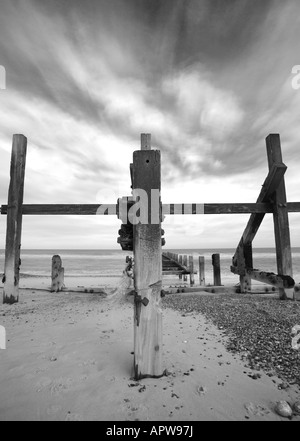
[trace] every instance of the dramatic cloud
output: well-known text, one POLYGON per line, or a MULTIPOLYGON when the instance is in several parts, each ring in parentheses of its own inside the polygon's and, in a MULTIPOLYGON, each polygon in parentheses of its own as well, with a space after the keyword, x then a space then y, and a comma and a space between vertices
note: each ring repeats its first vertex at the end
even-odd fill
MULTIPOLYGON (((162 197, 164 202, 254 202, 267 173, 265 138, 269 133, 281 133, 284 161, 289 166, 285 177, 289 201, 299 201, 299 180, 298 176, 300 128, 298 122, 300 107, 300 91, 292 88, 292 66, 300 64, 298 51, 300 6, 297 0, 280 1, 236 0, 92 0, 84 1, 0 0, 0 64, 6 68, 7 88, 0 91, 1 120, 0 125, 0 203, 6 203, 8 185, 11 138, 14 133, 22 133, 28 137, 28 151, 24 203, 78 203, 115 202, 118 197, 130 194, 129 164, 132 160, 132 152, 139 148, 139 136, 143 131, 152 133, 153 146, 162 151, 162 197)), ((116 218, 30 217, 24 219, 23 247, 58 247, 104 248, 117 247, 116 239, 119 222, 116 218)), ((236 246, 247 220, 247 215, 167 218, 164 222, 168 247, 187 246, 236 246)), ((272 220, 267 219, 259 233, 259 246, 273 246, 272 220)), ((293 245, 300 246, 299 215, 290 215, 293 245)), ((4 248, 5 220, 0 219, 0 246, 4 248)))

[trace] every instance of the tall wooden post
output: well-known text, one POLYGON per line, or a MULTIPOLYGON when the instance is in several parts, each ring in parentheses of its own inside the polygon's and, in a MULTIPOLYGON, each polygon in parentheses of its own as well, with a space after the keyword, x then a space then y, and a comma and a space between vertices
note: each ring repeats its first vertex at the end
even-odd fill
POLYGON ((194 262, 192 254, 190 257, 189 255, 189 263, 190 279, 190 286, 193 286, 194 284, 194 262))
POLYGON ((213 275, 213 277, 214 283, 213 281, 214 286, 221 286, 221 280, 220 261, 220 254, 212 254, 213 275))
POLYGON ((147 377, 159 377, 164 374, 162 366, 162 312, 161 305, 162 271, 161 229, 160 196, 156 206, 153 198, 151 202, 151 190, 161 191, 161 175, 160 150, 144 150, 135 151, 133 155, 133 195, 136 189, 144 190, 148 197, 148 201, 142 196, 139 201, 140 207, 140 219, 142 219, 141 213, 148 209, 147 223, 139 223, 134 226, 134 272, 135 296, 134 319, 134 376, 136 380, 147 377))
MULTIPOLYGON (((283 177, 272 197, 273 203, 273 217, 276 249, 277 267, 278 275, 287 275, 293 277, 292 264, 292 259, 290 237, 288 213, 285 184, 284 177, 283 177)), ((279 134, 270 134, 266 139, 266 143, 269 169, 271 169, 274 163, 281 164, 282 162, 282 156, 280 138, 279 134)), ((286 299, 287 296, 283 288, 279 288, 279 294, 281 299, 286 299)))
POLYGON ((199 282, 201 286, 204 285, 205 287, 205 260, 204 256, 199 256, 199 282))
MULTIPOLYGON (((187 255, 183 255, 183 266, 187 268, 187 255)), ((187 281, 187 276, 188 275, 184 274, 183 279, 185 281, 187 281)))
POLYGON ((27 145, 27 138, 23 135, 14 135, 12 148, 10 172, 10 182, 8 196, 7 221, 5 259, 4 278, 3 303, 7 303, 12 304, 18 302, 19 298, 19 284, 20 256, 21 241, 22 219, 22 208, 24 188, 25 169, 27 145))
MULTIPOLYGON (((181 266, 182 264, 182 255, 179 255, 179 260, 178 261, 181 266)), ((182 274, 179 274, 179 279, 182 280, 182 274)))
POLYGON ((251 292, 251 288, 252 284, 251 277, 247 272, 246 269, 249 268, 253 268, 253 262, 252 243, 243 244, 243 242, 242 241, 239 245, 238 254, 238 262, 237 262, 239 269, 243 272, 242 276, 240 273, 240 292, 243 293, 251 292))

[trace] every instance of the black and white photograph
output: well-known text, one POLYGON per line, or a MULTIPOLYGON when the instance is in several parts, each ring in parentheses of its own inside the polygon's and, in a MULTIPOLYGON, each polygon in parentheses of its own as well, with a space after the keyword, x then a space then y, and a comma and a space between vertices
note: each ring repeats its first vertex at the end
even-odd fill
POLYGON ((93 421, 100 423, 98 436, 139 438, 164 437, 199 438, 201 421, 300 421, 300 1, 289 0, 0 0, 0 421, 70 422, 93 421))

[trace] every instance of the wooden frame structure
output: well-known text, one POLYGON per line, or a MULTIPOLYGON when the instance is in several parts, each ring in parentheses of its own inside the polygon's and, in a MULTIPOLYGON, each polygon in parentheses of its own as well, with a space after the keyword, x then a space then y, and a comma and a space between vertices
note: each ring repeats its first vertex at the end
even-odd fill
MULTIPOLYGON (((162 363, 162 316, 160 303, 161 299, 162 274, 161 241, 161 221, 164 214, 223 214, 246 213, 251 214, 250 218, 233 257, 231 271, 240 276, 241 292, 251 291, 251 278, 279 288, 281 299, 287 298, 285 290, 293 287, 295 283, 292 277, 292 262, 288 216, 288 212, 300 212, 300 202, 287 203, 284 176, 287 168, 282 161, 280 138, 278 134, 271 134, 266 138, 269 172, 256 203, 189 204, 189 210, 185 210, 185 204, 161 204, 159 196, 160 214, 156 225, 139 223, 133 226, 133 236, 135 296, 134 322, 135 326, 134 341, 134 365, 135 379, 163 376, 162 363), (253 269, 252 242, 266 213, 273 213, 278 275, 253 269)), ((39 204, 24 205, 23 200, 27 140, 24 135, 14 135, 12 149, 8 205, 1 205, 1 215, 7 215, 7 223, 3 299, 3 303, 14 303, 18 301, 22 215, 117 215, 119 211, 118 204, 39 204)), ((151 149, 151 134, 141 134, 141 150, 133 152, 133 162, 130 166, 133 191, 140 188, 149 196, 148 209, 148 222, 153 208, 151 202, 152 189, 161 189, 160 151, 151 149)), ((203 283, 204 274, 201 270, 200 283, 203 283)), ((188 268, 188 262, 182 261, 183 267, 188 268)), ((215 267, 219 266, 216 260, 215 267)), ((201 262, 203 268, 205 263, 201 262)))
MULTIPOLYGON (((287 169, 286 165, 282 161, 282 156, 280 138, 279 134, 270 134, 266 139, 267 154, 269 171, 257 200, 257 204, 264 203, 271 204, 273 216, 275 239, 277 267, 278 275, 253 269, 252 243, 266 213, 252 213, 239 243, 232 261, 231 271, 240 276, 240 285, 241 293, 251 291, 251 281, 252 279, 278 287, 281 299, 287 299, 286 289, 294 288, 295 283, 293 278, 292 259, 288 214, 289 210, 289 204, 287 203, 284 176, 287 169)), ((294 203, 295 211, 299 211, 299 203, 294 203)))

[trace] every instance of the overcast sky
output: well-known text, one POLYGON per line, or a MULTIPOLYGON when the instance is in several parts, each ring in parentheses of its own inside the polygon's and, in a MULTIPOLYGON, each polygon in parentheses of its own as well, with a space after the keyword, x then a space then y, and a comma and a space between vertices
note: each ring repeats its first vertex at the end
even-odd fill
MULTIPOLYGON (((288 168, 285 176, 288 201, 300 201, 300 123, 300 91, 292 88, 292 67, 300 64, 300 2, 296 0, 84 0, 0 0, 0 65, 5 66, 7 79, 6 90, 0 90, 0 203, 7 204, 11 142, 13 133, 23 133, 28 139, 24 203, 115 203, 118 197, 130 195, 129 165, 134 150, 140 149, 140 132, 152 133, 152 146, 162 151, 162 199, 163 203, 186 202, 255 202, 268 171, 266 155, 265 138, 270 133, 280 133, 284 160, 288 168)), ((43 216, 25 216, 23 220, 22 248, 119 248, 116 242, 120 221, 112 216, 43 216)), ((236 247, 250 215, 169 216, 164 223, 167 248, 203 248, 236 247)), ((267 214, 254 243, 255 247, 274 246, 273 217, 267 214)), ((290 222, 292 245, 300 247, 300 214, 290 214, 290 222)), ((6 220, 3 215, 0 220, 0 247, 4 249, 6 220)))

